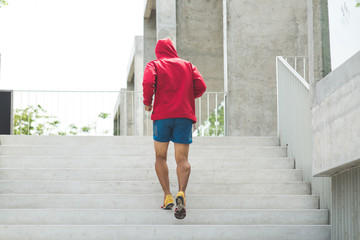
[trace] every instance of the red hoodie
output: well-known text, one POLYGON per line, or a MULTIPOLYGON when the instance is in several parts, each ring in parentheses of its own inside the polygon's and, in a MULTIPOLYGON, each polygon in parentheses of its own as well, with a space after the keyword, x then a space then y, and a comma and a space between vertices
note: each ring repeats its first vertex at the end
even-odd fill
POLYGON ((152 98, 155 91, 155 97, 151 119, 156 120, 170 118, 186 118, 191 119, 194 123, 196 122, 195 111, 195 98, 201 97, 206 89, 205 82, 196 67, 189 62, 181 59, 178 56, 174 46, 170 39, 163 39, 158 41, 155 51, 157 59, 148 63, 145 68, 143 82, 143 95, 144 99, 143 103, 148 106, 152 104, 152 98))

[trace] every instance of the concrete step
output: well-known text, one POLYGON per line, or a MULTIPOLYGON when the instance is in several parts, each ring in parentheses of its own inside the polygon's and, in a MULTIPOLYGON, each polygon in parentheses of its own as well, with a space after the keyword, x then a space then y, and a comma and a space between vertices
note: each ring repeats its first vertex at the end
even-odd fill
POLYGON ((273 225, 281 224, 292 225, 321 225, 328 224, 328 210, 308 210, 295 210, 271 209, 273 210, 259 209, 255 210, 251 209, 231 209, 227 210, 223 209, 188 209, 186 218, 180 221, 174 217, 174 211, 170 211, 158 209, 137 210, 135 209, 128 210, 110 209, 105 210, 81 209, 0 209, 0 225, 10 225, 14 224, 21 225, 113 225, 163 225, 174 224, 197 225, 273 225))
MULTIPOLYGON (((30 136, 22 135, 18 136, 14 135, 0 135, 0 145, 87 145, 85 146, 92 145, 102 146, 117 145, 115 146, 149 145, 153 146, 153 137, 125 136, 30 136)), ((279 146, 279 139, 276 137, 194 137, 192 146, 198 145, 229 146, 279 146)))
MULTIPOLYGON (((106 156, 108 157, 80 156, 75 157, 67 156, 0 156, 0 166, 3 168, 150 168, 154 166, 155 157, 122 157, 106 156)), ((190 156, 189 159, 190 163, 193 168, 214 168, 218 169, 222 168, 247 169, 294 169, 294 159, 285 157, 249 157, 229 158, 224 156, 216 157, 196 157, 190 156)), ((169 167, 177 167, 173 155, 168 155, 168 163, 169 167)))
POLYGON ((63 225, 0 225, 0 240, 23 240, 27 239, 46 240, 119 240, 166 240, 170 239, 187 240, 189 239, 198 240, 260 240, 330 240, 330 233, 331 229, 329 225, 265 225, 261 226, 257 225, 244 226, 234 225, 177 225, 134 225, 130 226, 118 225, 104 226, 94 225, 79 225, 75 226, 63 225))
MULTIPOLYGON (((162 204, 163 194, 72 194, 0 194, 0 209, 31 208, 80 209, 159 209, 162 204)), ((186 203, 188 209, 317 209, 319 206, 317 196, 305 195, 227 195, 197 195, 187 194, 186 203)))
MULTIPOLYGON (((47 146, 43 145, 36 145, 32 146, 28 145, 20 145, 16 146, 4 145, 0 147, 0 155, 32 156, 143 156, 141 157, 150 156, 154 156, 154 151, 153 146, 86 146, 60 145, 62 146, 51 145, 47 146)), ((189 156, 193 158, 200 157, 235 157, 239 158, 244 157, 287 157, 287 147, 248 146, 243 147, 231 146, 223 146, 215 148, 211 146, 195 146, 190 149, 189 156)), ((173 155, 174 151, 173 148, 169 148, 169 155, 173 155)))
MULTIPOLYGON (((94 194, 149 194, 160 194, 162 191, 158 181, 71 181, 44 181, 2 180, 0 183, 0 194, 20 193, 23 194, 30 193, 34 194, 49 193, 56 193, 61 194, 68 193, 81 194, 85 193, 94 194)), ((310 194, 310 184, 307 182, 297 182, 293 181, 287 182, 245 182, 224 181, 220 182, 193 182, 188 185, 187 194, 237 194, 260 195, 297 195, 310 194)), ((177 192, 178 187, 176 182, 171 182, 170 187, 172 192, 177 192)))
MULTIPOLYGON (((147 181, 157 181, 157 176, 154 168, 103 168, 91 169, 79 168, 73 169, 69 168, 63 169, 56 169, 46 168, 36 169, 26 168, 20 169, 0 168, 0 180, 43 180, 64 181, 68 180, 77 181, 147 181)), ((191 170, 190 181, 195 181, 302 181, 302 171, 293 169, 205 169, 194 168, 191 170)), ((176 169, 172 167, 169 171, 170 181, 177 181, 176 169)))

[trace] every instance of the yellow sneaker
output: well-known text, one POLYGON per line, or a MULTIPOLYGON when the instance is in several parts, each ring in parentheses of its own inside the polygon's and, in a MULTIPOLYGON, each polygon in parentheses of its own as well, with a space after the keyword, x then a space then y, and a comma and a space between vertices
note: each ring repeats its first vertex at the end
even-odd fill
POLYGON ((181 219, 185 218, 186 214, 185 203, 185 195, 183 191, 179 191, 176 197, 176 205, 175 214, 174 214, 177 219, 181 219))
POLYGON ((162 209, 167 210, 172 210, 172 208, 174 205, 174 200, 172 196, 171 195, 167 195, 164 199, 163 207, 162 205, 161 207, 162 209))

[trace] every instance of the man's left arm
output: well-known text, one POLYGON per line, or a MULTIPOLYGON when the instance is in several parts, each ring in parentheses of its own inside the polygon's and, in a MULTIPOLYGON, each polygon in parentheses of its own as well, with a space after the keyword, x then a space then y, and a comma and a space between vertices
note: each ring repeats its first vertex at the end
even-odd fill
POLYGON ((144 73, 143 81, 142 86, 143 84, 143 102, 145 106, 145 110, 147 111, 151 111, 152 109, 152 99, 154 94, 155 86, 156 72, 155 67, 153 62, 150 62, 146 65, 144 73))

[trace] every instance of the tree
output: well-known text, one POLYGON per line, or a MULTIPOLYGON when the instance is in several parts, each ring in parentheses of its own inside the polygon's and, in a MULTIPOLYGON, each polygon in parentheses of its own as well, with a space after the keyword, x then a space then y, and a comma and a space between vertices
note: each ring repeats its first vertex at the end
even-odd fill
POLYGON ((47 111, 40 106, 42 105, 37 105, 36 107, 32 106, 28 106, 27 108, 23 109, 16 109, 14 116, 14 134, 17 135, 23 134, 24 135, 42 135, 47 134, 54 135, 53 131, 57 129, 60 122, 55 117, 47 115, 47 111))
MULTIPOLYGON (((14 116, 14 134, 17 135, 67 135, 67 134, 76 135, 79 133, 91 134, 94 130, 96 134, 96 121, 93 123, 82 127, 78 127, 73 123, 67 127, 68 131, 60 130, 61 124, 57 117, 47 115, 47 111, 40 105, 35 106, 29 106, 24 109, 16 109, 14 116)), ((110 114, 101 112, 98 117, 104 120, 108 119, 110 116, 110 114)), ((109 131, 109 130, 102 132, 106 135, 109 131)))
POLYGON ((212 113, 206 121, 198 127, 194 134, 197 136, 224 136, 225 132, 224 121, 224 102, 223 102, 217 107, 217 111, 212 112, 212 113))
POLYGON ((5 6, 9 4, 4 0, 0 0, 0 8, 3 6, 5 6))

